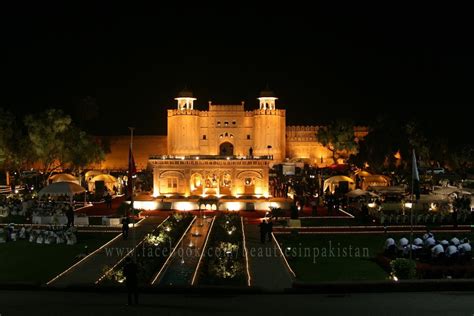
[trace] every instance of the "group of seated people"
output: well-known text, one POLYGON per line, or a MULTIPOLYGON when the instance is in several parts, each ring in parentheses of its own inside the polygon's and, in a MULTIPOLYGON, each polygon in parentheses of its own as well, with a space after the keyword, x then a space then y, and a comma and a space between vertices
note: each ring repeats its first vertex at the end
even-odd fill
POLYGON ((68 199, 63 199, 62 197, 52 200, 51 199, 39 200, 30 196, 11 195, 13 196, 5 197, 0 201, 0 217, 6 217, 10 215, 17 216, 15 215, 26 216, 34 215, 37 216, 45 216, 62 215, 66 213, 70 204, 68 199))
POLYGON ((31 209, 33 215, 38 216, 47 216, 60 215, 64 215, 69 208, 70 206, 69 202, 57 201, 51 200, 53 201, 36 201, 36 199, 31 209))
POLYGON ((11 214, 12 215, 20 215, 25 216, 28 210, 31 206, 31 202, 25 201, 19 198, 15 197, 10 197, 12 198, 5 198, 0 201, 0 217, 6 217, 11 214))
POLYGON ((18 240, 27 240, 32 243, 43 244, 62 244, 73 245, 77 243, 76 229, 73 227, 64 227, 50 226, 45 229, 35 229, 31 226, 18 228, 14 224, 10 224, 4 228, 0 227, 0 243, 10 242, 14 242, 18 240))
POLYGON ((384 255, 390 258, 403 257, 407 258, 410 257, 410 250, 413 258, 428 262, 445 264, 465 263, 470 261, 472 257, 472 250, 470 242, 467 238, 461 239, 454 237, 449 240, 444 239, 442 240, 436 240, 434 234, 429 231, 421 237, 423 238, 418 237, 413 239, 413 244, 411 244, 408 238, 403 237, 398 240, 397 244, 393 238, 387 238, 385 242, 384 251, 384 255))

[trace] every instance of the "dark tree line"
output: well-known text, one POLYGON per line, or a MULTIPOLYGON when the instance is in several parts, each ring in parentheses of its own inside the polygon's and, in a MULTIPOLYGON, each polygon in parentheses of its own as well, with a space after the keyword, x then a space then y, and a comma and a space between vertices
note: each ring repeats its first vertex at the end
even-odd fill
POLYGON ((107 145, 98 138, 88 134, 73 123, 72 118, 61 110, 49 109, 39 113, 26 115, 23 119, 18 119, 10 112, 0 108, 0 168, 6 171, 22 171, 34 165, 39 166, 46 178, 55 171, 67 169, 77 173, 91 164, 100 162, 105 158, 105 154, 109 150, 107 145))

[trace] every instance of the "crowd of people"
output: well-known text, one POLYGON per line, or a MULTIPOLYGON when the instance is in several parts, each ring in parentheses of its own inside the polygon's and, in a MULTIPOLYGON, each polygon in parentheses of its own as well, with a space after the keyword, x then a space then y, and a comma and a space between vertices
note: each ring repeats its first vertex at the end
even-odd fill
POLYGON ((9 215, 17 215, 26 216, 29 209, 31 209, 34 203, 32 200, 23 199, 15 195, 9 197, 1 196, 0 205, 0 217, 6 217, 9 215))
POLYGON ((43 244, 62 244, 73 245, 77 243, 77 238, 76 234, 77 230, 73 227, 66 227, 52 226, 42 229, 35 228, 31 226, 23 226, 19 227, 14 224, 9 224, 4 228, 0 227, 0 243, 13 242, 20 240, 27 240, 32 243, 43 244))
POLYGON ((470 262, 472 258, 472 248, 470 242, 467 238, 460 238, 454 237, 449 240, 445 239, 441 240, 436 239, 433 233, 429 231, 421 237, 417 237, 413 239, 413 243, 410 243, 409 239, 405 237, 400 238, 397 243, 394 238, 387 238, 384 247, 384 254, 386 257, 393 258, 401 257, 417 259, 424 262, 439 264, 453 264, 470 262))
POLYGON ((0 203, 0 217, 6 217, 10 215, 17 216, 43 216, 66 215, 73 207, 70 203, 70 199, 61 196, 53 199, 47 197, 40 199, 27 195, 18 195, 2 196, 0 203))

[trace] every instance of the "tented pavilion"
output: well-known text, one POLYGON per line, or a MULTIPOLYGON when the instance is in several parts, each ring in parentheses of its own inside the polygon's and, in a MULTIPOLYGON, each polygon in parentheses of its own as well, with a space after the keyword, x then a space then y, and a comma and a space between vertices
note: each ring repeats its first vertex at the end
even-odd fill
POLYGON ((88 183, 89 191, 95 191, 96 189, 96 182, 103 182, 105 186, 109 192, 113 192, 114 190, 114 186, 116 189, 118 185, 118 181, 117 178, 109 174, 101 174, 93 177, 88 183))
POLYGON ((81 186, 77 184, 70 182, 55 182, 45 187, 38 193, 40 197, 45 196, 54 196, 52 197, 68 196, 72 204, 73 195, 80 194, 87 191, 81 186))
POLYGON ((386 187, 390 186, 390 180, 387 176, 381 175, 369 175, 364 177, 363 176, 362 185, 362 190, 366 190, 371 187, 386 187))
POLYGON ((95 170, 90 170, 85 173, 85 179, 88 183, 89 182, 96 176, 98 175, 105 174, 101 171, 95 170))
POLYGON ((74 183, 79 185, 80 183, 78 178, 70 174, 64 173, 60 173, 62 174, 56 174, 49 177, 49 181, 50 183, 63 182, 69 182, 74 183))
POLYGON ((355 189, 355 184, 354 180, 346 176, 340 175, 336 176, 334 176, 329 178, 324 181, 324 192, 329 189, 330 193, 334 193, 336 189, 336 187, 343 188, 343 187, 347 187, 347 191, 350 191, 355 189))

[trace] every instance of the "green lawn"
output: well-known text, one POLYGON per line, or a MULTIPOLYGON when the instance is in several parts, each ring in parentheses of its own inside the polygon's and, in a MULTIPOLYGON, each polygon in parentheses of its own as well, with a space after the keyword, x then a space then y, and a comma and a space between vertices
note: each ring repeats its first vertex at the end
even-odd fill
POLYGON ((113 233, 78 233, 78 243, 72 247, 64 244, 56 245, 35 244, 24 240, 0 244, 0 283, 44 283, 48 281, 53 277, 66 269, 77 261, 76 256, 85 252, 86 245, 90 253, 117 235, 113 233))
POLYGON ((296 256, 290 256, 289 263, 292 268, 295 272, 298 280, 308 282, 340 281, 363 280, 383 280, 387 278, 386 272, 376 263, 372 260, 383 246, 385 239, 383 235, 349 235, 301 234, 297 236, 285 235, 276 235, 279 242, 283 243, 282 250, 292 253, 296 252, 296 256), (287 247, 291 247, 293 250, 289 251, 287 247))
MULTIPOLYGON (((290 265, 295 272, 298 280, 306 282, 342 281, 371 280, 382 280, 387 279, 387 274, 373 259, 378 253, 382 252, 386 238, 391 237, 398 241, 402 237, 409 238, 409 233, 396 234, 366 234, 362 235, 354 234, 301 234, 297 235, 279 234, 275 235, 282 246, 282 250, 289 252, 288 260, 290 265), (291 247, 289 251, 287 247, 291 247)), ((450 239, 455 236, 459 238, 467 237, 472 241, 474 236, 472 233, 464 234, 442 233, 436 233, 435 236, 437 240, 450 239)), ((423 234, 415 234, 413 238, 420 237, 423 234)))
POLYGON ((6 217, 0 217, 0 224, 7 224, 11 223, 20 224, 31 223, 31 218, 26 219, 28 218, 27 217, 18 215, 9 215, 6 217))
POLYGON ((301 225, 304 227, 312 227, 317 226, 315 227, 326 226, 354 226, 361 225, 363 226, 374 225, 374 223, 367 222, 363 222, 363 221, 357 218, 301 218, 301 225))

